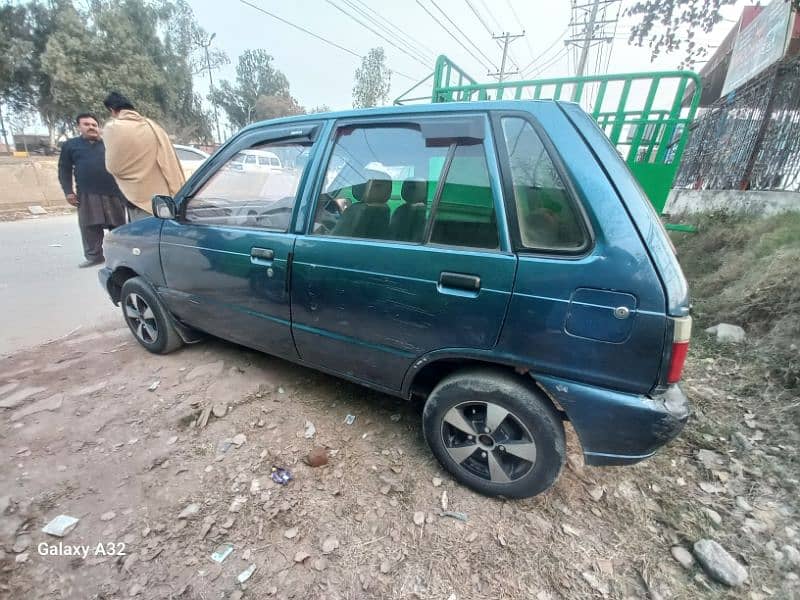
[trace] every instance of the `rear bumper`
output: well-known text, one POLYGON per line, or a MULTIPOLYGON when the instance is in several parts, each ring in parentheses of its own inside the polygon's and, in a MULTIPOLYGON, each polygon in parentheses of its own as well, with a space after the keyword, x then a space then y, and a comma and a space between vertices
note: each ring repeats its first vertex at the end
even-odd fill
POLYGON ((535 377, 539 383, 561 405, 579 436, 587 465, 600 466, 632 464, 652 456, 658 449, 678 436, 689 417, 689 405, 686 396, 677 384, 670 386, 664 394, 645 396, 620 392, 545 376, 535 377))

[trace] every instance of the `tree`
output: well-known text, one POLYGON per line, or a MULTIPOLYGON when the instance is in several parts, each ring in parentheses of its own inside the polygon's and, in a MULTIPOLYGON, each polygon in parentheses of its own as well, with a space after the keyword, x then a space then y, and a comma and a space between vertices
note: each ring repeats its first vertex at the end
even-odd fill
POLYGON ((208 116, 202 109, 200 97, 194 92, 192 76, 193 36, 201 33, 185 0, 153 0, 147 3, 136 0, 93 0, 88 8, 81 9, 68 0, 35 0, 27 4, 33 30, 33 83, 36 107, 54 142, 57 134, 72 130, 74 115, 87 109, 104 115, 102 100, 110 90, 117 90, 127 95, 143 114, 162 121, 167 129, 182 141, 208 140, 211 136, 208 116))
POLYGON ((267 96, 263 95, 258 97, 255 108, 255 118, 259 120, 271 119, 305 113, 304 108, 300 106, 294 98, 290 96, 267 96))
POLYGON ((0 6, 0 129, 5 145, 9 146, 6 121, 10 114, 29 109, 32 96, 32 78, 33 74, 29 58, 33 50, 32 32, 26 8, 6 3, 0 6), (3 112, 5 106, 5 119, 3 112))
POLYGON ((94 34, 88 27, 85 19, 71 3, 64 2, 55 6, 52 14, 41 13, 39 18, 48 20, 41 23, 41 33, 46 39, 42 40, 43 46, 38 57, 38 75, 40 79, 39 112, 50 133, 50 144, 54 145, 57 131, 70 127, 74 115, 85 110, 96 112, 101 105, 103 84, 103 74, 98 71, 98 49, 94 34))
POLYGON ((317 113, 330 112, 331 108, 327 105, 325 104, 321 104, 323 105, 318 105, 307 110, 308 115, 309 114, 313 114, 317 113))
MULTIPOLYGON (((629 42, 641 47, 646 43, 651 51, 651 61, 663 53, 683 52, 681 67, 692 67, 695 61, 706 54, 706 48, 696 42, 695 37, 698 31, 709 33, 723 18, 720 11, 722 6, 734 4, 736 0, 645 0, 637 2, 627 9, 625 15, 640 18, 639 22, 631 26, 629 42)), ((791 0, 796 10, 800 11, 800 0, 791 0)))
POLYGON ((245 51, 238 59, 236 70, 236 79, 234 83, 225 80, 220 83, 219 89, 215 91, 212 100, 225 111, 231 124, 238 128, 244 127, 252 121, 255 114, 258 99, 262 96, 274 96, 289 99, 289 82, 285 75, 272 66, 273 57, 262 49, 245 51))
POLYGON ((370 50, 355 73, 355 85, 353 89, 353 108, 360 108, 373 107, 386 102, 390 90, 391 71, 386 64, 385 52, 381 46, 370 50))

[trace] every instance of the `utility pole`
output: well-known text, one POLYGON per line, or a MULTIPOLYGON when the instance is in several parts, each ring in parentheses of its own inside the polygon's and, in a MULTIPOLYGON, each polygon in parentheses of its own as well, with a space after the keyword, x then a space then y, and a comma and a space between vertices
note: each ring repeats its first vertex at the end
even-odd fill
POLYGON ((214 99, 214 88, 211 64, 210 61, 209 48, 217 33, 212 33, 204 44, 199 42, 197 43, 205 50, 206 68, 208 73, 210 88, 210 93, 211 101, 214 113, 214 117, 217 135, 217 142, 221 143, 222 140, 220 130, 217 107, 214 99))
POLYGON ((588 57, 590 44, 592 40, 595 28, 595 24, 599 7, 600 0, 594 0, 592 4, 590 16, 585 27, 583 44, 579 61, 576 70, 576 77, 582 77, 584 73, 586 62, 588 57))
MULTIPOLYGON (((606 18, 614 12, 608 10, 611 5, 617 4, 619 9, 620 0, 593 0, 589 3, 581 4, 579 0, 572 0, 572 17, 570 25, 573 29, 573 37, 565 41, 565 45, 572 45, 580 48, 579 58, 576 63, 575 76, 582 77, 586 74, 586 70, 592 46, 598 43, 613 43, 615 27, 618 20, 619 10, 617 10, 616 17, 606 18)), ((573 95, 573 101, 577 101, 577 86, 573 95)), ((599 58, 603 52, 601 48, 599 58)))
POLYGON ((7 131, 6 130, 2 112, 2 104, 0 101, 0 131, 2 134, 4 140, 6 152, 11 154, 11 150, 8 141, 7 131))
POLYGON ((503 50, 500 71, 493 73, 488 73, 489 76, 498 78, 498 82, 502 83, 506 75, 514 75, 519 73, 519 70, 510 71, 506 71, 505 67, 508 54, 508 50, 509 44, 518 38, 524 37, 525 33, 524 31, 520 34, 512 34, 505 32, 500 35, 494 35, 492 36, 494 40, 503 40, 503 50))

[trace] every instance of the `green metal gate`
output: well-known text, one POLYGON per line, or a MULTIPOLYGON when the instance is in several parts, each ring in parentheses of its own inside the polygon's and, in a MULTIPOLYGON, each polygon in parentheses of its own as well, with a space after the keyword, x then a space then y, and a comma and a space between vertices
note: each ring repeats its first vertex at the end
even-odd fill
POLYGON ((416 85, 395 100, 395 105, 421 101, 439 102, 526 99, 569 100, 580 104, 597 122, 618 150, 660 214, 663 210, 689 136, 689 125, 693 119, 700 99, 701 83, 698 74, 688 71, 670 71, 554 78, 548 79, 479 83, 442 54, 437 60, 433 76, 433 88, 430 96, 412 97, 412 92, 428 81, 430 77, 416 85))

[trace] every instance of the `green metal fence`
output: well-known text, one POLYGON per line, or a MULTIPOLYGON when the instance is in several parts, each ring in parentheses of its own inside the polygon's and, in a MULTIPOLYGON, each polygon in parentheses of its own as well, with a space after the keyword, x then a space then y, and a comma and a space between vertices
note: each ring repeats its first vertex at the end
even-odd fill
POLYGON ((437 60, 433 78, 433 88, 430 95, 413 97, 412 93, 431 78, 422 81, 395 100, 395 104, 404 104, 417 101, 446 102, 463 101, 541 99, 566 100, 578 103, 593 117, 615 145, 659 213, 663 210, 689 136, 689 125, 693 119, 700 99, 701 83, 698 74, 688 71, 669 71, 623 74, 614 74, 488 83, 479 83, 442 54, 437 60), (688 89, 692 96, 683 101, 688 89))

